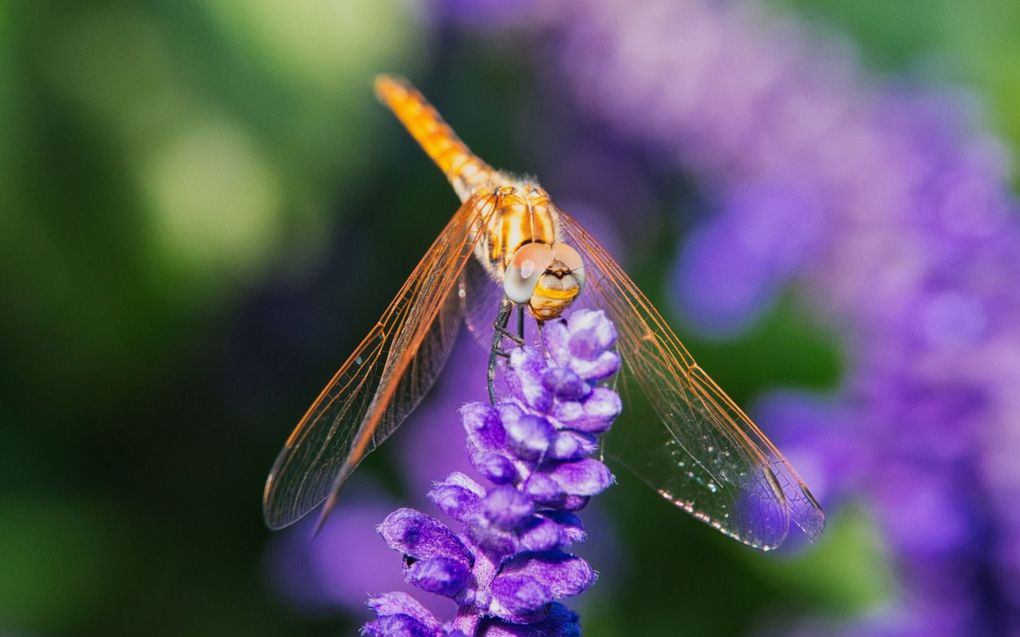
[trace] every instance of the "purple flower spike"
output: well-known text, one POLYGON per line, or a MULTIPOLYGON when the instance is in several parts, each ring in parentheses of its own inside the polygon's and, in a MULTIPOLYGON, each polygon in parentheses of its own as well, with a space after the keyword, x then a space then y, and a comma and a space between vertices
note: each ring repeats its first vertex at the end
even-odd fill
POLYGON ((614 420, 622 410, 622 404, 618 394, 614 391, 605 387, 597 387, 583 403, 568 402, 562 403, 554 413, 555 417, 565 424, 576 430, 594 433, 603 433, 608 430, 614 420))
POLYGON ((575 514, 565 511, 547 511, 544 515, 550 519, 555 521, 563 535, 564 545, 577 542, 584 542, 587 537, 582 522, 575 514))
POLYGON ((409 582, 424 591, 452 597, 462 590, 468 583, 470 575, 468 568, 460 561, 443 557, 438 557, 427 560, 415 562, 408 569, 407 575, 409 582))
POLYGON ((377 618, 363 627, 360 634, 370 637, 431 637, 443 635, 441 624, 432 614, 413 598, 403 593, 395 592, 371 598, 367 604, 377 614, 377 618))
POLYGON ((581 633, 577 614, 558 603, 552 603, 545 619, 536 623, 523 625, 507 624, 494 620, 490 620, 484 624, 478 634, 487 637, 580 637, 581 633))
POLYGON ((443 512, 458 520, 463 521, 472 511, 485 494, 484 489, 465 475, 458 473, 449 475, 443 482, 437 483, 429 493, 429 499, 443 512))
POLYGON ((542 416, 524 415, 512 423, 507 423, 508 446, 520 460, 531 461, 540 459, 548 448, 555 434, 555 428, 542 416))
POLYGON ((401 509, 388 516, 378 529, 390 547, 404 554, 407 580, 421 590, 451 598, 460 606, 455 618, 444 625, 407 595, 389 594, 369 602, 378 617, 363 627, 363 634, 373 637, 580 636, 578 617, 558 600, 584 592, 597 577, 586 561, 564 551, 572 544, 587 539, 582 523, 574 513, 615 481, 607 466, 590 456, 598 450, 597 435, 607 431, 622 408, 618 394, 596 383, 617 371, 621 360, 615 351, 616 329, 601 311, 578 311, 569 319, 547 325, 545 347, 523 346, 512 352, 505 375, 510 394, 495 406, 473 402, 460 409, 471 465, 495 486, 486 488, 464 474, 454 473, 432 487, 428 497, 441 511, 465 526, 458 534, 439 521, 414 509, 401 509))
POLYGON ((617 337, 615 326, 607 319, 602 311, 580 310, 573 315, 570 322, 565 321, 553 322, 544 329, 546 346, 557 364, 570 369, 586 380, 591 381, 601 380, 613 375, 619 370, 620 362, 619 354, 612 350, 617 337))
POLYGON ((536 517, 531 520, 531 526, 521 533, 521 545, 525 550, 534 551, 549 551, 554 550, 566 544, 564 540, 564 533, 557 523, 550 519, 536 517))
POLYGON ((538 618, 539 613, 554 599, 552 592, 538 579, 524 575, 507 574, 497 577, 491 584, 495 602, 490 609, 498 617, 514 623, 530 623, 538 618))
POLYGON ((480 450, 491 450, 501 448, 505 440, 505 432, 501 423, 499 415, 494 408, 483 403, 476 403, 465 404, 461 409, 462 423, 468 435, 468 442, 471 447, 480 450))
POLYGON ((524 482, 523 489, 528 496, 537 502, 545 504, 553 503, 563 499, 565 494, 559 483, 549 475, 542 473, 535 473, 524 482))
POLYGON ((543 383, 543 373, 546 369, 546 364, 543 356, 537 348, 529 347, 521 347, 512 352, 510 358, 510 366, 514 373, 508 377, 512 393, 528 407, 541 411, 547 410, 553 399, 552 391, 543 383))
POLYGON ((425 559, 441 556, 449 556, 466 563, 473 561, 470 553, 459 537, 439 521, 413 509, 403 508, 396 511, 388 516, 379 527, 379 531, 391 548, 416 559, 425 559))
POLYGON ((592 454, 597 450, 597 438, 590 434, 569 430, 559 430, 555 436, 548 452, 548 458, 555 460, 566 461, 579 459, 592 454))
POLYGON ((432 630, 414 618, 403 614, 381 616, 365 625, 360 633, 369 637, 431 637, 442 634, 432 630))
POLYGON ((582 400, 592 392, 591 387, 571 369, 562 367, 555 367, 547 370, 542 377, 543 387, 554 394, 557 399, 572 401, 582 400))
POLYGON ((502 486, 491 490, 481 503, 483 513, 489 522, 500 529, 509 530, 515 528, 532 515, 534 510, 532 501, 518 490, 510 486, 502 486))
POLYGON ((471 462, 475 469, 485 477, 495 484, 506 484, 514 481, 518 476, 516 467, 511 459, 499 453, 486 453, 472 456, 471 462))
MULTIPOLYGON (((529 579, 539 583, 549 591, 550 599, 576 595, 587 589, 596 580, 596 575, 589 565, 581 558, 564 553, 552 552, 542 552, 519 556, 505 564, 501 573, 495 580, 493 586, 494 592, 502 580, 512 578, 518 580, 529 579)), ((533 606, 532 609, 537 609, 541 606, 533 606)))
POLYGON ((606 489, 613 481, 613 476, 604 464, 591 458, 587 458, 574 462, 564 463, 556 466, 548 473, 549 477, 558 484, 563 491, 569 495, 586 496, 596 495, 606 489))

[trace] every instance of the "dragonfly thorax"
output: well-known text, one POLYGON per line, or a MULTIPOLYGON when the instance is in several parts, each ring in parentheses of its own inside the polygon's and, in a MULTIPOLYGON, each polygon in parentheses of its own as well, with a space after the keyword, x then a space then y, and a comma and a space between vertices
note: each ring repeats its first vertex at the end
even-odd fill
POLYGON ((477 244, 476 255, 494 278, 503 284, 507 297, 519 304, 526 304, 537 319, 546 320, 558 317, 574 300, 584 286, 583 264, 578 253, 568 245, 560 241, 559 216, 547 193, 535 184, 523 183, 497 187, 482 199, 481 205, 491 208, 491 214, 483 235, 477 244))

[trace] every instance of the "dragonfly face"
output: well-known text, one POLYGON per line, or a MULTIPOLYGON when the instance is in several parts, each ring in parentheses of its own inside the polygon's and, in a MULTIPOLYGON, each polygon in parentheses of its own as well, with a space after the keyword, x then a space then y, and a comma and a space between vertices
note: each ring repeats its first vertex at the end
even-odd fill
POLYGON ((537 321, 554 320, 576 301, 604 311, 616 326, 622 365, 619 380, 630 400, 644 409, 642 418, 622 419, 606 437, 606 454, 626 466, 670 502, 727 535, 758 549, 778 547, 793 522, 812 540, 822 533, 825 514, 791 465, 748 416, 695 361, 663 317, 601 245, 567 214, 557 209, 539 185, 498 172, 470 152, 423 96, 402 80, 385 76, 376 80, 377 93, 447 177, 462 203, 375 325, 319 395, 286 442, 269 475, 262 500, 266 525, 278 529, 291 524, 325 501, 319 524, 333 507, 343 484, 363 458, 398 428, 434 384, 451 351, 462 322, 477 318, 471 306, 490 317, 498 304, 490 358, 490 382, 496 352, 505 337, 522 341, 506 329, 511 312, 517 307, 520 326, 525 306, 537 321), (480 280, 473 280, 469 266, 473 256, 481 263, 480 280))
POLYGON ((583 289, 584 279, 583 263, 579 254, 566 243, 556 243, 551 246, 553 260, 538 279, 532 295, 528 302, 528 307, 534 317, 541 321, 554 319, 560 316, 574 301, 583 289))

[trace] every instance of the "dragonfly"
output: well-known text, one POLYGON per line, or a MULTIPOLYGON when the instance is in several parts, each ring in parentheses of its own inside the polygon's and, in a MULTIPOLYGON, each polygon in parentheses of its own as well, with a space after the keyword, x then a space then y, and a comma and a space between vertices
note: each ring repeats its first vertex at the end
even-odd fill
POLYGON ((537 181, 494 169, 469 150, 423 95, 402 78, 384 75, 375 80, 375 92, 447 178, 462 202, 376 323, 327 384, 286 441, 267 478, 262 500, 266 525, 275 530, 291 525, 322 504, 319 526, 336 506, 341 488, 364 457, 386 440, 421 402, 441 373, 463 323, 473 329, 488 320, 492 335, 488 382, 491 401, 495 362, 502 342, 522 341, 525 313, 539 325, 559 319, 568 308, 585 306, 603 310, 616 325, 622 362, 619 381, 628 400, 641 399, 643 409, 625 411, 604 441, 604 455, 623 464, 668 501, 726 535, 757 549, 777 548, 794 524, 813 542, 823 531, 825 518, 822 508, 800 476, 766 435, 697 363, 659 312, 612 257, 578 222, 558 207, 537 181), (516 310, 518 333, 507 325, 516 310))

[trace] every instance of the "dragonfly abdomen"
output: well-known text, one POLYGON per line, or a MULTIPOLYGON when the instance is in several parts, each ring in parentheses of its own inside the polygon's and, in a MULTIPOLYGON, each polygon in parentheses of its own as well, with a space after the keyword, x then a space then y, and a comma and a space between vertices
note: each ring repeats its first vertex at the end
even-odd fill
POLYGON ((463 202, 492 182, 495 172, 492 168, 473 153, 458 137, 430 103, 417 90, 398 78, 382 75, 376 79, 375 88, 379 99, 388 106, 422 148, 444 173, 463 202))

